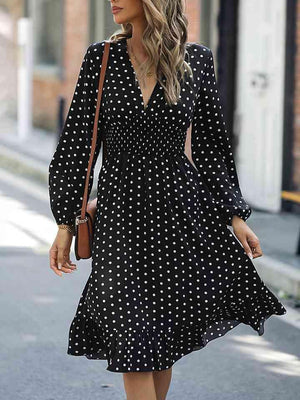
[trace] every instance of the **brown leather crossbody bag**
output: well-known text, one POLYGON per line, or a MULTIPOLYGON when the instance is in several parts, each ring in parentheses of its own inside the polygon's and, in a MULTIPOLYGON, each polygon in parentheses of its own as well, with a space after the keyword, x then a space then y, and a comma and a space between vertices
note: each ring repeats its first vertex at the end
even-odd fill
MULTIPOLYGON (((97 140, 98 122, 104 81, 106 69, 108 61, 110 45, 110 41, 105 41, 104 50, 101 66, 101 70, 100 75, 96 109, 93 127, 93 132, 91 149, 85 183, 84 193, 82 203, 82 207, 77 211, 75 219, 75 255, 77 260, 82 259, 89 259, 92 255, 92 246, 94 234, 94 220, 89 212, 87 212, 88 194, 88 190, 92 166, 97 140)), ((103 142, 103 161, 106 157, 106 144, 104 139, 103 142)))

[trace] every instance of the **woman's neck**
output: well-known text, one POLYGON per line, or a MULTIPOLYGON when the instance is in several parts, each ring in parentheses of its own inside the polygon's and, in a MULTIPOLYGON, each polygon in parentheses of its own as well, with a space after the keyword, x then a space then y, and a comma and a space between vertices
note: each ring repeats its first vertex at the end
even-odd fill
POLYGON ((133 24, 132 25, 132 35, 130 39, 129 40, 131 45, 135 52, 136 53, 141 55, 144 57, 148 56, 147 55, 142 42, 142 36, 144 31, 146 27, 146 21, 140 21, 133 24))

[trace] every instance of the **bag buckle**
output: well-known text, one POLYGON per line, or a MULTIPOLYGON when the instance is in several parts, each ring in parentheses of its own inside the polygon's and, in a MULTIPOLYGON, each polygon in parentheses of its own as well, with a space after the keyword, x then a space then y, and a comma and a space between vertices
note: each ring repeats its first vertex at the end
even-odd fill
POLYGON ((80 219, 80 216, 76 217, 75 220, 76 225, 78 225, 84 223, 88 221, 88 217, 83 218, 85 219, 80 219))

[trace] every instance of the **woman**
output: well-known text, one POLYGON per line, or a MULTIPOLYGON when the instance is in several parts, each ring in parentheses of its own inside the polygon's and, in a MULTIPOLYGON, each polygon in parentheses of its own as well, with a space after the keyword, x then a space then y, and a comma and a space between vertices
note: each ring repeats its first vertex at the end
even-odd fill
MULTIPOLYGON (((70 328, 68 354, 108 361, 107 371, 123 372, 127 400, 164 400, 170 384, 172 365, 186 354, 203 348, 209 341, 222 336, 243 321, 260 334, 264 334, 264 321, 273 314, 286 314, 285 308, 259 277, 251 259, 262 255, 258 238, 245 222, 252 211, 241 194, 233 156, 225 127, 215 75, 213 56, 209 47, 196 43, 187 43, 187 23, 182 0, 111 0, 114 21, 122 26, 122 32, 112 36, 99 119, 99 129, 107 146, 107 156, 99 173, 92 258, 92 270, 83 292, 70 328), (184 153, 190 143, 193 161, 184 153), (186 132, 192 123, 191 138, 186 132), (233 228, 234 236, 227 225, 233 228)), ((72 226, 76 212, 81 206, 91 140, 104 41, 89 45, 84 58, 72 102, 61 137, 49 168, 49 187, 52 212, 60 229, 50 250, 51 267, 56 274, 69 273, 76 268, 69 256, 73 230, 63 229, 72 226)), ((99 139, 96 151, 97 156, 102 146, 99 139)))

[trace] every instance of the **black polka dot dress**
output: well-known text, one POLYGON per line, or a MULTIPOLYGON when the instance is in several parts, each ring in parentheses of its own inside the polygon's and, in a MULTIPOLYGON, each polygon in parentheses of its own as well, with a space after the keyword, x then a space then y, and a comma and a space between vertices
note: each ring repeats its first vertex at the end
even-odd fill
MULTIPOLYGON (((156 371, 167 369, 185 355, 202 348, 210 341, 220 337, 240 323, 248 324, 261 336, 264 332, 264 322, 273 314, 281 315, 286 313, 285 308, 263 282, 241 244, 230 230, 232 216, 237 215, 246 221, 252 210, 241 194, 232 152, 223 118, 222 104, 218 92, 212 52, 207 46, 192 42, 186 44, 186 60, 192 68, 193 75, 186 74, 186 81, 181 83, 181 96, 176 104, 169 106, 163 97, 163 83, 157 83, 147 104, 145 104, 128 51, 126 39, 111 42, 110 52, 103 92, 98 129, 107 142, 107 156, 98 175, 98 195, 93 244, 91 272, 83 290, 76 313, 70 327, 67 353, 76 356, 85 356, 89 359, 107 360, 107 370, 115 372, 156 371), (184 152, 187 129, 192 122, 192 165, 184 152)), ((83 60, 73 98, 59 142, 49 167, 49 189, 51 209, 57 223, 71 224, 82 201, 90 148, 104 45, 104 41, 89 45, 83 60)), ((96 149, 97 157, 103 142, 99 138, 96 149)), ((94 182, 91 174, 89 190, 94 182)))

